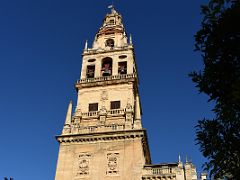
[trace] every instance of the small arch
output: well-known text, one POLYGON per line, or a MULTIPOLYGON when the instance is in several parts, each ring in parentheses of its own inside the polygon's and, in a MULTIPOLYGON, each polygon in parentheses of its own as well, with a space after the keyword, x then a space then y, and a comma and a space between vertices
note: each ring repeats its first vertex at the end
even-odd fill
POLYGON ((105 43, 105 46, 108 47, 114 47, 114 40, 112 39, 107 39, 105 43))
POLYGON ((102 60, 102 69, 101 70, 102 76, 111 76, 112 74, 112 58, 108 57, 104 58, 102 60))

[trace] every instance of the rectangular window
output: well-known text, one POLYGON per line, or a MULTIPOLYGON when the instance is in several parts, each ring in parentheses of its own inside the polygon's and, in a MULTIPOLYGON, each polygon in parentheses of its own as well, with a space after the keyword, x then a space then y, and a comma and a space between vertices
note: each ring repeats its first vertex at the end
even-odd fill
POLYGON ((111 103, 111 107, 109 108, 114 109, 120 109, 120 101, 112 101, 111 103))
POLYGON ((98 111, 98 103, 90 103, 89 106, 89 112, 92 111, 98 111))
POLYGON ((127 61, 123 61, 125 62, 119 62, 118 65, 118 74, 127 74, 127 61))
POLYGON ((86 74, 87 78, 94 78, 95 69, 95 65, 91 65, 87 66, 87 73, 86 74))

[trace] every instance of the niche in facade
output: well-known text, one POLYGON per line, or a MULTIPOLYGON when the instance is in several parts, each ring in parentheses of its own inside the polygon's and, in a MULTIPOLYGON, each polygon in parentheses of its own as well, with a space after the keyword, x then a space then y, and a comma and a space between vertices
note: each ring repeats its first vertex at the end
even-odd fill
POLYGON ((122 61, 124 62, 119 62, 118 65, 118 74, 127 74, 127 61, 122 61))
POLYGON ((108 76, 112 75, 112 58, 108 57, 107 57, 103 59, 102 62, 102 69, 101 70, 102 76, 108 76))
POLYGON ((123 59, 127 58, 127 55, 121 55, 120 54, 119 59, 123 59))
POLYGON ((87 73, 86 74, 87 78, 94 78, 95 70, 95 65, 88 65, 87 68, 87 73))
POLYGON ((97 60, 95 59, 89 59, 88 62, 95 62, 97 60))
POLYGON ((106 48, 107 47, 109 47, 113 48, 114 46, 114 40, 112 39, 107 39, 105 43, 106 48))

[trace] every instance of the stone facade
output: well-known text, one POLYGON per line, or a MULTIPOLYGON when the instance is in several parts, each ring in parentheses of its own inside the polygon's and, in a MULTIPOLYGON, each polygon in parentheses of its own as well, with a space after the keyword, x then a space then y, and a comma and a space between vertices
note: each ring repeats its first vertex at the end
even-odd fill
POLYGON ((78 94, 77 105, 72 114, 72 101, 69 105, 64 126, 61 135, 56 137, 60 145, 55 180, 144 180, 148 179, 169 180, 193 180, 197 179, 196 169, 192 163, 186 163, 184 166, 180 160, 175 163, 171 163, 152 165, 148 145, 146 130, 142 128, 141 117, 141 106, 138 88, 138 77, 133 45, 130 37, 128 41, 122 21, 122 17, 113 7, 110 13, 105 16, 102 26, 96 34, 92 48, 88 48, 87 41, 82 56, 82 67, 80 80, 77 81, 75 85, 78 94))

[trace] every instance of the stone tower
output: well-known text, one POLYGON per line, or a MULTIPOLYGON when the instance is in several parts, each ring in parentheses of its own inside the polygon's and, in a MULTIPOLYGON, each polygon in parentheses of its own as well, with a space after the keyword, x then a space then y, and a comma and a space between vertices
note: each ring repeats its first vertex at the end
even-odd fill
POLYGON ((59 155, 55 180, 91 179, 93 180, 128 179, 137 180, 141 179, 143 164, 150 164, 150 158, 146 136, 146 131, 142 129, 141 120, 141 111, 138 88, 138 82, 137 71, 132 42, 129 42, 124 28, 121 15, 112 8, 110 13, 105 16, 103 23, 95 37, 92 48, 88 48, 86 43, 82 56, 82 64, 81 77, 75 86, 78 93, 77 105, 75 111, 72 116, 72 103, 70 102, 64 127, 61 135, 57 137, 60 144, 59 155))
MULTIPOLYGON (((78 95, 77 104, 74 113, 72 113, 72 101, 69 105, 64 126, 61 135, 56 137, 60 145, 55 180, 129 180, 152 179, 166 179, 193 180, 188 173, 186 177, 184 166, 181 162, 152 165, 149 152, 146 130, 142 128, 141 117, 141 105, 139 97, 138 82, 138 75, 131 36, 128 41, 122 20, 122 16, 112 7, 111 12, 105 16, 103 23, 96 35, 92 47, 88 48, 87 41, 82 56, 82 67, 80 80, 77 81, 75 85, 78 95)), ((188 165, 188 172, 196 172, 191 170, 191 166, 188 165)))

